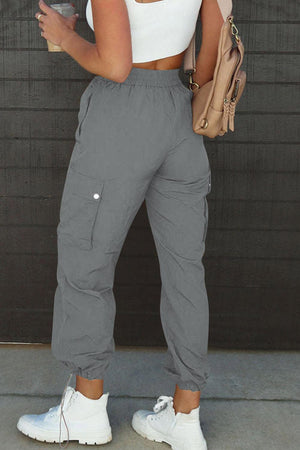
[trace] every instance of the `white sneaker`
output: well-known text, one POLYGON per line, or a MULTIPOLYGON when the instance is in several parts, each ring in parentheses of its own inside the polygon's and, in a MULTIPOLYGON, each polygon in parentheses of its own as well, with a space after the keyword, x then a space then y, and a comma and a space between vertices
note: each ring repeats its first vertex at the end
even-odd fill
POLYGON ((49 409, 46 413, 40 414, 25 414, 20 417, 17 424, 17 428, 26 435, 37 440, 52 443, 60 443, 67 440, 67 446, 70 440, 74 440, 79 441, 79 444, 104 444, 112 440, 112 433, 106 408, 109 392, 105 393, 98 399, 91 399, 85 396, 68 385, 64 391, 63 398, 60 404, 49 409), (64 417, 64 427, 61 420, 62 416, 64 417))
POLYGON ((132 422, 132 426, 135 431, 143 437, 153 441, 161 442, 165 442, 171 445, 172 450, 207 450, 207 444, 201 429, 199 417, 200 406, 192 410, 189 414, 179 412, 175 413, 173 406, 173 397, 161 395, 157 400, 157 402, 153 408, 154 412, 146 410, 138 410, 133 415, 132 422))

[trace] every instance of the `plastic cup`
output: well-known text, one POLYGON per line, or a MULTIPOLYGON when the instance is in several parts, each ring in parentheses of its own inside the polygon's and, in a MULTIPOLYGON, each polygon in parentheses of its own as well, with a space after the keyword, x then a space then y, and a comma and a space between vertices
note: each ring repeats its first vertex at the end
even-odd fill
MULTIPOLYGON (((59 13, 66 17, 72 16, 75 12, 75 7, 73 3, 58 3, 54 4, 51 4, 50 7, 55 10, 59 13)), ((60 46, 55 44, 48 40, 47 39, 48 51, 51 52, 62 52, 63 50, 60 46)))

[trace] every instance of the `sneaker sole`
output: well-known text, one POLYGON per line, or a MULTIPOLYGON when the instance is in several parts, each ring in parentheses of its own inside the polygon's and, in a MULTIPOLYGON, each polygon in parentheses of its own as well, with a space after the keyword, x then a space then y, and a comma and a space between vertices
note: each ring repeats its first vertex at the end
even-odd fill
MULTIPOLYGON (((160 442, 160 443, 164 442, 171 446, 171 450, 182 450, 182 446, 181 448, 167 439, 167 437, 162 434, 151 429, 146 432, 146 431, 139 427, 139 422, 133 417, 131 424, 133 429, 140 435, 144 438, 153 441, 160 442)), ((204 443, 201 449, 202 450, 208 450, 206 441, 204 438, 204 443)))
MULTIPOLYGON (((69 441, 77 441, 81 444, 86 445, 84 444, 91 445, 98 445, 105 444, 112 441, 112 435, 111 430, 105 434, 103 433, 99 435, 99 433, 93 436, 89 435, 88 437, 80 434, 70 433, 69 441)), ((28 432, 22 425, 22 424, 18 422, 17 425, 18 430, 27 436, 38 441, 50 443, 59 443, 59 439, 57 439, 57 432, 50 432, 48 431, 45 437, 45 430, 41 430, 40 435, 37 429, 28 432)), ((61 443, 68 440, 65 438, 61 440, 61 443)))

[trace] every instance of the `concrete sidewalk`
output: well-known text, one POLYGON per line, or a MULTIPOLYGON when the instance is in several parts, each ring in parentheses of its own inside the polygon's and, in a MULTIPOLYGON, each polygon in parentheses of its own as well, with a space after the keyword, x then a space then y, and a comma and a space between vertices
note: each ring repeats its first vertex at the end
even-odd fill
MULTIPOLYGON (((274 351, 238 351, 209 349, 211 373, 207 386, 201 395, 200 421, 210 450, 299 450, 300 443, 300 352, 274 351)), ((58 444, 41 443, 24 436, 16 427, 17 419, 24 413, 41 413, 59 403, 69 373, 51 354, 50 345, 30 344, 1 344, 0 349, 1 366, 0 389, 0 411, 2 420, 0 426, 1 450, 9 450, 59 448, 58 444)), ((174 389, 162 368, 165 357, 166 348, 117 347, 105 380, 104 392, 109 392, 108 409, 114 440, 106 445, 90 447, 116 450, 171 449, 167 444, 150 442, 137 435, 131 427, 130 422, 133 412, 138 409, 152 409, 158 395, 173 395, 174 389)), ((70 442, 68 446, 70 450, 83 448, 78 443, 70 442)), ((75 386, 75 376, 69 385, 75 386)))

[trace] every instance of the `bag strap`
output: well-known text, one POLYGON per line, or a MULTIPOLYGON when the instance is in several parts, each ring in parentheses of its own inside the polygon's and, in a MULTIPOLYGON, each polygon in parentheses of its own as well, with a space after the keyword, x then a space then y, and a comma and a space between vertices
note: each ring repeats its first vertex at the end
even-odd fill
MULTIPOLYGON (((196 34, 196 27, 188 47, 184 55, 183 67, 184 73, 192 74, 196 71, 196 34)), ((225 22, 228 16, 231 15, 232 9, 232 0, 217 0, 221 13, 225 22)))

